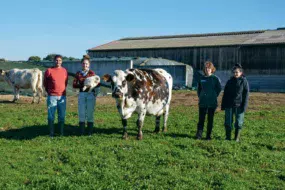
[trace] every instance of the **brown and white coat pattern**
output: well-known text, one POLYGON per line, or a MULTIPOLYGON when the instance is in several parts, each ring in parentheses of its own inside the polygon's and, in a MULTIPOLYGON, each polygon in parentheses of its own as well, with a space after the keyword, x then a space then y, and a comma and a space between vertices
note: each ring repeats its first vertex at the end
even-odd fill
POLYGON ((122 123, 124 128, 123 138, 127 138, 127 119, 130 118, 133 113, 134 112, 138 113, 138 118, 137 122, 138 132, 137 138, 142 140, 142 128, 143 124, 146 114, 156 116, 156 123, 155 132, 159 132, 160 128, 160 119, 161 115, 164 115, 164 120, 163 131, 167 131, 167 121, 169 112, 169 108, 172 94, 172 90, 173 80, 169 73, 162 69, 129 69, 125 71, 120 70, 116 70, 113 75, 104 75, 103 78, 106 82, 111 82, 112 90, 112 95, 116 100, 117 108, 119 112, 122 119, 122 123))

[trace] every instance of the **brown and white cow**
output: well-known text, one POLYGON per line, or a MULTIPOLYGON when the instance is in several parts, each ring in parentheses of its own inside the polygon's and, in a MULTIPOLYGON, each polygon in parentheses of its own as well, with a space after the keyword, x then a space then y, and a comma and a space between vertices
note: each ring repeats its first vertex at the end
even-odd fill
POLYGON ((27 89, 31 88, 33 92, 33 99, 32 103, 36 102, 35 101, 35 97, 38 96, 38 104, 41 100, 43 92, 42 71, 36 68, 32 69, 14 69, 3 71, 5 70, 0 69, 0 81, 6 81, 9 85, 13 87, 14 93, 14 97, 13 101, 17 101, 19 98, 19 89, 27 89))
POLYGON ((163 131, 165 132, 167 129, 167 122, 172 92, 173 79, 169 73, 162 69, 129 69, 125 71, 119 70, 114 71, 114 75, 107 74, 103 76, 103 80, 107 82, 111 82, 112 95, 116 100, 116 105, 122 119, 122 124, 124 128, 123 137, 124 139, 128 138, 127 129, 127 119, 130 118, 133 112, 138 112, 138 118, 137 123, 138 131, 137 137, 140 141, 143 138, 142 129, 144 121, 146 114, 152 115, 156 116, 156 121, 155 132, 160 132, 160 119, 161 115, 164 115, 164 120, 163 131))

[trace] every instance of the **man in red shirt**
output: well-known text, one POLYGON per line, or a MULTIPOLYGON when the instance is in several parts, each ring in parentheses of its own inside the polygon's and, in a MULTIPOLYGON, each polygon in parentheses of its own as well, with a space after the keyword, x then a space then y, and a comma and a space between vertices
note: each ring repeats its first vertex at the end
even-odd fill
POLYGON ((60 134, 63 135, 64 126, 66 109, 66 89, 68 81, 68 74, 66 69, 61 66, 62 64, 62 56, 57 54, 54 58, 55 65, 51 68, 47 69, 44 76, 44 85, 45 89, 48 94, 47 100, 48 114, 48 125, 50 129, 50 136, 53 137, 54 135, 54 123, 55 113, 57 109, 58 115, 58 126, 60 129, 60 134))

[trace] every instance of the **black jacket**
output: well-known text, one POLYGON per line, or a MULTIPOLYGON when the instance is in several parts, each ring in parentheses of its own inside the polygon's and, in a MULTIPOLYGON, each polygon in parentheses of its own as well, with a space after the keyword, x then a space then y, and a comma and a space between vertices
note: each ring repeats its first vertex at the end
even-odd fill
POLYGON ((199 99, 199 107, 203 107, 216 108, 217 106, 217 96, 218 98, 220 91, 221 93, 221 84, 219 78, 213 74, 209 76, 202 76, 198 82, 198 89, 197 91, 199 99))
POLYGON ((246 80, 245 76, 242 76, 238 78, 233 77, 228 80, 225 87, 224 92, 224 96, 223 94, 221 109, 223 110, 226 108, 240 107, 242 111, 245 111, 247 107, 248 103, 249 91, 249 87, 247 79, 246 80))

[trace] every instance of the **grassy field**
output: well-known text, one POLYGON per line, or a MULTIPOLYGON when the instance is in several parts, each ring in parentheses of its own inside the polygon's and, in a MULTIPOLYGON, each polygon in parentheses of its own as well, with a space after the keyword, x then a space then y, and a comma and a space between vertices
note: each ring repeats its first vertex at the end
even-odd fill
POLYGON ((215 118, 212 141, 194 139, 198 117, 197 99, 196 92, 189 91, 174 92, 172 100, 167 133, 153 134, 155 118, 147 116, 143 130, 145 138, 141 141, 136 140, 135 114, 129 121, 129 140, 121 140, 122 128, 119 116, 116 110, 114 100, 110 97, 98 97, 95 116, 95 133, 92 137, 84 136, 79 136, 76 96, 72 95, 68 97, 65 136, 61 137, 49 138, 46 120, 47 115, 45 102, 38 104, 30 104, 31 97, 22 97, 18 103, 11 103, 12 96, 6 95, 0 96, 0 152, 1 156, 0 161, 1 168, 0 173, 0 189, 156 189, 285 189, 285 94, 261 93, 251 93, 249 108, 246 116, 240 144, 233 141, 225 141, 223 122, 224 112, 218 109, 215 118))

